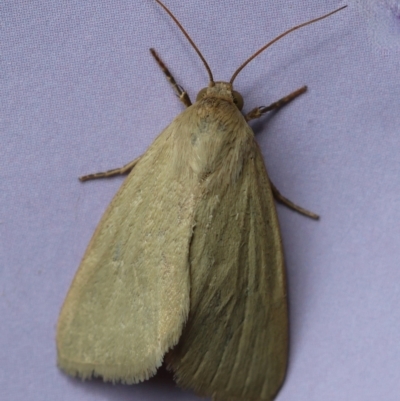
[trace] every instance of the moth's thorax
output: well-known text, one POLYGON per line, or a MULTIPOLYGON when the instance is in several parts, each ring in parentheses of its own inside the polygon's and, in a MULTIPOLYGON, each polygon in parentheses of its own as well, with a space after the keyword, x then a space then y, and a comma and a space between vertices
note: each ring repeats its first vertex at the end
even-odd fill
POLYGON ((203 96, 176 118, 169 128, 176 132, 174 136, 175 141, 174 154, 171 158, 174 164, 176 175, 180 177, 185 176, 196 177, 196 182, 207 182, 209 188, 222 187, 236 181, 240 174, 244 161, 251 157, 254 140, 254 135, 236 104, 230 99, 225 98, 229 92, 229 83, 216 83, 217 88, 206 88, 209 92, 203 96))

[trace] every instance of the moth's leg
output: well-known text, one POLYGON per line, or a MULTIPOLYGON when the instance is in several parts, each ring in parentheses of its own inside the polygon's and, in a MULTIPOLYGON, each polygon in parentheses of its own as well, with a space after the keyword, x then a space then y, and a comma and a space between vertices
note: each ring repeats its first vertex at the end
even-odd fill
MULTIPOLYGON (((307 90, 307 85, 302 87, 283 98, 282 98, 268 106, 257 107, 248 113, 245 117, 246 121, 249 121, 260 117, 264 114, 270 111, 278 109, 285 105, 297 97, 302 94, 307 90)), ((283 196, 277 189, 271 180, 270 182, 273 195, 277 201, 282 203, 293 210, 308 217, 315 219, 319 219, 318 215, 303 208, 295 204, 291 201, 283 196)))
POLYGON ((175 92, 179 98, 182 103, 187 107, 191 106, 192 104, 188 94, 186 92, 179 84, 177 84, 174 78, 168 69, 155 51, 155 50, 151 48, 150 51, 152 55, 166 76, 168 80, 172 86, 175 92))
POLYGON ((128 174, 135 166, 142 156, 139 156, 139 157, 122 167, 106 171, 107 172, 102 172, 79 177, 79 180, 82 182, 95 179, 102 178, 110 177, 118 175, 128 174))
POLYGON ((245 117, 246 121, 249 121, 260 117, 264 114, 270 111, 278 109, 290 102, 297 97, 302 94, 307 90, 307 86, 304 86, 288 95, 273 103, 268 106, 264 106, 258 107, 250 111, 245 117))
POLYGON ((282 203, 293 210, 308 217, 318 220, 320 216, 303 208, 295 204, 288 199, 283 196, 277 189, 274 184, 270 181, 272 191, 273 195, 277 201, 282 203))

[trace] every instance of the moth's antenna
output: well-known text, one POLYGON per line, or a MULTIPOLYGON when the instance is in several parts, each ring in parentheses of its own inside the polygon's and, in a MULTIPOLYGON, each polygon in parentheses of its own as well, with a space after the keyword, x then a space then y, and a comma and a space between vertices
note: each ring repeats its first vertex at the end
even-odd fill
POLYGON ((286 31, 265 45, 261 48, 241 65, 235 72, 232 77, 230 81, 231 85, 233 82, 237 76, 243 69, 247 64, 248 64, 256 57, 266 49, 274 43, 283 37, 292 32, 298 29, 318 21, 328 17, 337 12, 347 7, 347 5, 344 6, 339 8, 338 9, 327 14, 317 18, 301 24, 294 27, 286 31))
POLYGON ((197 47, 193 41, 183 27, 169 9, 159 0, 155 0, 169 15, 174 21, 193 47, 201 59, 208 73, 211 85, 212 84, 214 84, 214 81, 212 73, 210 68, 208 64, 198 48, 197 47))

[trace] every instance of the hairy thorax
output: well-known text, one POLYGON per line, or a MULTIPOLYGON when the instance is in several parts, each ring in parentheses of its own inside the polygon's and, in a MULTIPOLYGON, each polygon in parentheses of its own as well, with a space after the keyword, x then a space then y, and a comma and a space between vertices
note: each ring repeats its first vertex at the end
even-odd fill
POLYGON ((201 182, 207 179, 219 182, 222 178, 222 172, 229 171, 229 175, 225 176, 224 180, 234 180, 240 173, 245 158, 250 157, 254 136, 252 131, 241 113, 233 103, 221 97, 207 96, 191 106, 178 117, 176 122, 180 130, 180 136, 174 135, 175 140, 175 161, 180 172, 194 174, 201 182))

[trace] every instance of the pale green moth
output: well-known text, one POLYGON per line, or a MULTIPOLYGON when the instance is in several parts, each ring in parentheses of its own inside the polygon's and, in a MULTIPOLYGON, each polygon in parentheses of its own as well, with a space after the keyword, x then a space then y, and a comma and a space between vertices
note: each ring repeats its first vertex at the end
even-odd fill
POLYGON ((284 263, 279 229, 273 197, 309 217, 319 217, 295 205, 279 194, 268 178, 261 153, 247 122, 284 105, 306 91, 303 87, 269 106, 256 108, 244 116, 240 111, 243 105, 242 97, 231 87, 238 73, 255 57, 280 38, 297 29, 327 17, 343 8, 292 28, 265 45, 237 69, 229 82, 214 82, 210 68, 197 48, 174 16, 160 1, 156 0, 174 20, 202 59, 210 78, 209 86, 201 91, 193 105, 187 94, 175 81, 154 50, 150 50, 181 100, 187 107, 157 138, 143 155, 122 168, 83 177, 82 180, 130 173, 103 216, 92 238, 70 288, 60 314, 57 329, 58 366, 67 373, 85 379, 100 375, 105 381, 135 383, 145 380, 154 375, 164 360, 180 386, 192 389, 199 395, 223 401, 271 401, 283 383, 288 358, 288 318, 284 263))

